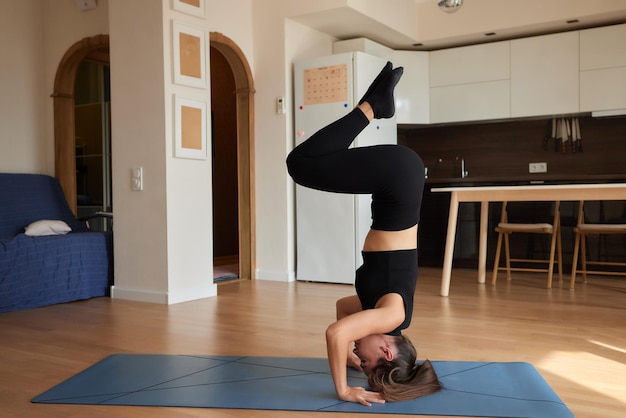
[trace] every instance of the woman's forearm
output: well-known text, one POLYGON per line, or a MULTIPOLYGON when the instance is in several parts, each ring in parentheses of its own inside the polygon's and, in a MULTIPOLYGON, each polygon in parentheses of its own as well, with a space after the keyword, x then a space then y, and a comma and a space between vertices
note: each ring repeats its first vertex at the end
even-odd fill
POLYGON ((340 327, 335 323, 329 326, 326 331, 327 354, 331 373, 337 395, 341 398, 348 389, 347 380, 347 373, 346 369, 347 365, 347 359, 346 355, 350 341, 347 340, 345 336, 343 336, 340 327))
POLYGON ((346 353, 351 342, 375 333, 383 333, 388 329, 393 329, 402 322, 404 310, 401 295, 395 294, 398 298, 386 295, 381 298, 381 307, 357 312, 342 318, 330 325, 326 331, 327 351, 330 369, 338 399, 360 403, 370 407, 371 402, 384 403, 381 393, 369 391, 362 387, 349 387, 347 380, 347 358, 346 353), (396 311, 403 314, 399 316, 396 311), (395 306, 387 306, 389 304, 395 306))
POLYGON ((351 337, 350 326, 344 327, 342 323, 346 318, 343 320, 339 321, 329 326, 326 332, 328 359, 337 397, 341 400, 360 403, 366 406, 371 406, 371 402, 384 403, 385 401, 380 393, 369 391, 361 387, 352 387, 348 386, 347 381, 346 358, 345 353, 350 341, 354 339, 353 334, 351 337))
MULTIPOLYGON (((336 304, 336 319, 340 320, 348 316, 361 311, 362 309, 361 303, 357 295, 353 295, 339 299, 336 304)), ((360 364, 360 360, 354 353, 354 341, 349 341, 346 354, 346 362, 348 366, 360 371, 361 369, 360 364)))

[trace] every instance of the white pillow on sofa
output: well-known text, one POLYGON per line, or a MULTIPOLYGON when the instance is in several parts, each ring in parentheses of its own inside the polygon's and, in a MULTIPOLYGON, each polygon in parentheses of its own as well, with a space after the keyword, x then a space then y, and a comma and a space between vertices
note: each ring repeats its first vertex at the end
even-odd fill
POLYGON ((36 236, 59 235, 66 234, 72 230, 64 221, 56 220, 39 220, 28 225, 25 229, 25 234, 29 236, 36 236))

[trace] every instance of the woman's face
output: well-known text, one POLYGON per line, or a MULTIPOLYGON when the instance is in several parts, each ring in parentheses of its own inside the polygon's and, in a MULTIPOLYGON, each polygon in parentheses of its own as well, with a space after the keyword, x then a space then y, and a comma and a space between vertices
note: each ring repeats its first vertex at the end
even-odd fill
POLYGON ((369 376, 369 375, 379 363, 380 359, 386 356, 386 353, 390 352, 390 348, 386 339, 385 339, 383 334, 373 334, 356 341, 355 342, 354 354, 361 360, 361 367, 364 373, 369 376))

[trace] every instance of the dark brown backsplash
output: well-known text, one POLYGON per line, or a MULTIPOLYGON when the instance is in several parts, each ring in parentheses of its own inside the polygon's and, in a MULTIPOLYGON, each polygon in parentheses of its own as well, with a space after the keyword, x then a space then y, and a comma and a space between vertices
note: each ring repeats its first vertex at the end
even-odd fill
POLYGON ((459 177, 458 157, 464 159, 469 176, 467 180, 474 178, 484 181, 495 181, 512 178, 519 179, 524 178, 542 180, 556 177, 564 179, 590 175, 609 178, 622 175, 626 178, 626 117, 614 118, 594 118, 587 116, 579 118, 583 151, 572 153, 568 146, 567 153, 555 152, 554 140, 549 141, 547 151, 543 147, 543 140, 549 120, 522 120, 501 122, 424 126, 400 125, 398 129, 398 142, 411 148, 418 152, 429 169, 430 179, 459 177), (529 174, 528 168, 530 162, 547 162, 547 174, 529 174))

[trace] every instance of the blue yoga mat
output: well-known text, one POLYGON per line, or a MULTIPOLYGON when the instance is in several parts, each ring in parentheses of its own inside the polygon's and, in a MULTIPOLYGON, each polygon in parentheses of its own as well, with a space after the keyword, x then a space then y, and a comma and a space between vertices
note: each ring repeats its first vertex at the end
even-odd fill
MULTIPOLYGON (((174 355, 137 355, 118 354, 110 356, 36 397, 32 401, 36 403, 219 408, 374 413, 492 417, 548 417, 553 418, 574 416, 531 364, 518 362, 512 363, 433 361, 433 365, 444 386, 443 390, 435 394, 410 401, 380 404, 367 407, 354 403, 339 401, 336 397, 327 361, 323 358, 247 357, 174 355)), ((361 373, 350 369, 348 374, 350 386, 367 386, 366 377, 361 373)))

